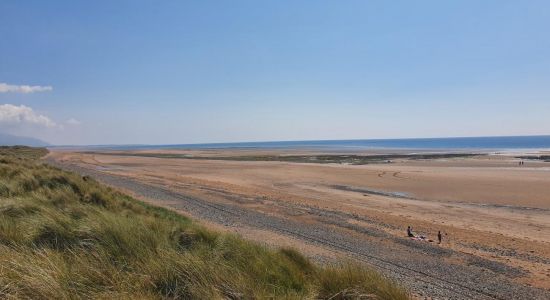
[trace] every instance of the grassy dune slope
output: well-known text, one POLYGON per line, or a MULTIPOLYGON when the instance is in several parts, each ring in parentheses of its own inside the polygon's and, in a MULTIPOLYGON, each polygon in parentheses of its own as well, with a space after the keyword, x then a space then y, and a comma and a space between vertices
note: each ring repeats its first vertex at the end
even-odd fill
POLYGON ((361 295, 369 295, 377 299, 408 299, 405 292, 373 271, 348 263, 325 267, 316 266, 293 249, 272 250, 232 235, 210 231, 171 211, 147 205, 86 178, 42 164, 37 158, 47 153, 44 149, 0 147, 0 298, 66 299, 79 298, 121 298, 132 299, 155 298, 197 298, 202 299, 271 298, 356 298, 361 295))

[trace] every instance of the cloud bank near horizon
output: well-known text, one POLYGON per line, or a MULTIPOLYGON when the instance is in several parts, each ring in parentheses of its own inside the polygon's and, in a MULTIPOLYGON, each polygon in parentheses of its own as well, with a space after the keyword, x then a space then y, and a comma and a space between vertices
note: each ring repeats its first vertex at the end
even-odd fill
POLYGON ((41 86, 19 85, 15 85, 4 83, 0 83, 0 93, 19 93, 26 94, 51 91, 53 90, 53 86, 41 86))
POLYGON ((81 123, 80 121, 74 118, 69 118, 66 122, 67 124, 72 125, 80 125, 81 123))
POLYGON ((58 126, 55 122, 46 116, 40 114, 36 112, 30 107, 23 105, 18 106, 11 104, 2 104, 0 107, 0 124, 3 125, 15 126, 20 125, 29 125, 49 128, 53 128, 58 126))

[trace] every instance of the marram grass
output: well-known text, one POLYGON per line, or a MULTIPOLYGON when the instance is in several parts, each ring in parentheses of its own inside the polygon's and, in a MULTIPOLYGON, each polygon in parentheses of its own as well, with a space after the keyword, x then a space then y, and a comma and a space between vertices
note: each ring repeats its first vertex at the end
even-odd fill
POLYGON ((38 158, 47 152, 43 149, 20 147, 16 148, 0 147, 0 298, 15 299, 202 299, 351 299, 359 298, 374 299, 408 299, 408 293, 377 273, 362 266, 349 262, 319 267, 293 249, 271 249, 243 239, 235 235, 220 233, 208 230, 169 210, 145 204, 91 180, 41 163, 38 158))

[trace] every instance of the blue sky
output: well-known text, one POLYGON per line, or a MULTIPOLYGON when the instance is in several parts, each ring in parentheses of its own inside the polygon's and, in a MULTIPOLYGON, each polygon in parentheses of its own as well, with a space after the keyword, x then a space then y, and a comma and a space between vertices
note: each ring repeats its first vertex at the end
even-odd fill
POLYGON ((112 144, 140 143, 155 144, 246 141, 464 136, 550 134, 550 2, 546 1, 58 1, 3 0, 0 5, 0 131, 41 138, 54 144, 112 144))

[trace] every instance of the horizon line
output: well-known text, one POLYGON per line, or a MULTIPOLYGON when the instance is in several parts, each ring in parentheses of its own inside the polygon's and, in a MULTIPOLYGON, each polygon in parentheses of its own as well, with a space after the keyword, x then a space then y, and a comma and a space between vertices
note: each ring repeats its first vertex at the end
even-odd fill
POLYGON ((460 139, 469 138, 473 139, 480 138, 505 138, 538 137, 550 137, 550 134, 536 134, 534 135, 506 135, 484 136, 456 136, 434 137, 385 138, 365 138, 343 139, 325 139, 313 140, 315 139, 307 140, 272 140, 250 141, 226 142, 208 142, 186 143, 171 143, 161 144, 163 143, 155 144, 140 143, 118 144, 82 144, 56 145, 54 144, 45 146, 46 148, 67 147, 110 147, 117 146, 115 147, 132 146, 186 146, 209 145, 243 144, 272 143, 287 143, 310 142, 322 142, 345 141, 381 141, 404 140, 422 140, 445 139, 460 139))

